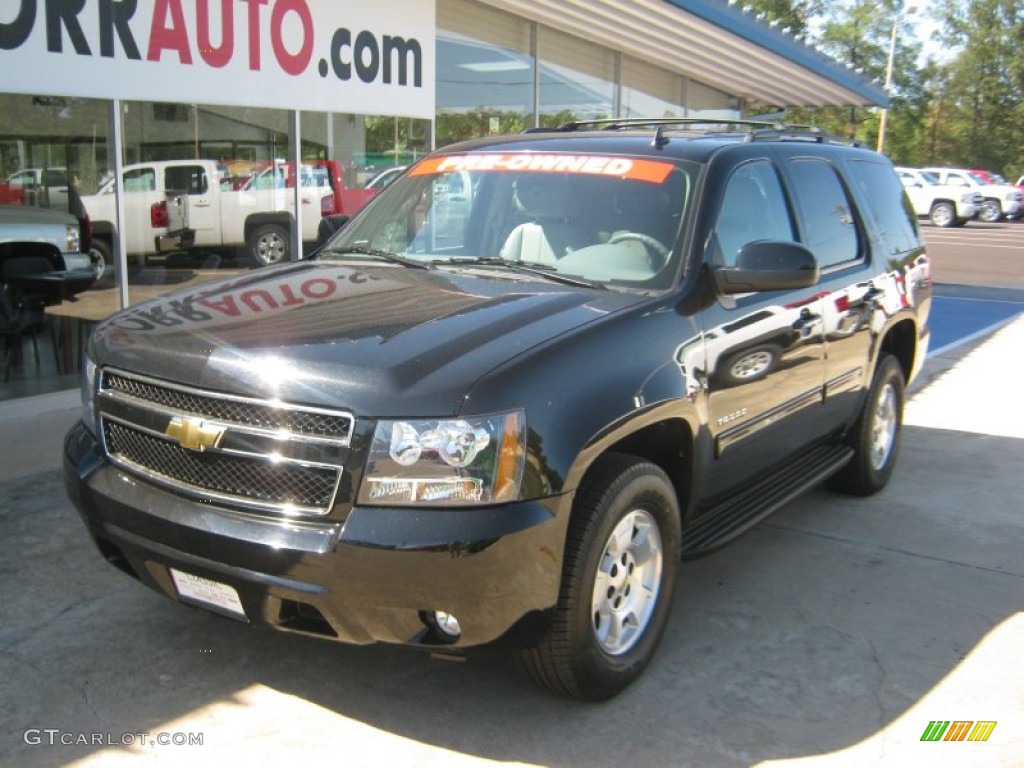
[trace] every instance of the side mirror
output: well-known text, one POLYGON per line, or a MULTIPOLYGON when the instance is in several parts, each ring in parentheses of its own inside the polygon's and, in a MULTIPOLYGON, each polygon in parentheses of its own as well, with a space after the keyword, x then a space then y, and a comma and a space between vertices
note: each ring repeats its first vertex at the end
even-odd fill
POLYGON ((795 242, 762 240, 746 244, 739 250, 735 267, 720 267, 715 270, 715 277, 720 290, 725 294, 801 289, 813 286, 818 282, 820 271, 812 253, 804 246, 795 242))

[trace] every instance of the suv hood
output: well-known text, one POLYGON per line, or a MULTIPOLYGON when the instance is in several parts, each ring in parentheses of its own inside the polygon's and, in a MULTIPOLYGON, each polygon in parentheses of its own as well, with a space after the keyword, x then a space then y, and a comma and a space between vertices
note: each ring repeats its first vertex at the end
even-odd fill
POLYGON ((512 272, 493 270, 421 270, 388 265, 346 266, 335 263, 303 262, 249 273, 159 297, 112 316, 95 330, 89 351, 96 363, 187 385, 246 396, 349 409, 357 414, 379 416, 443 416, 458 413, 473 382, 505 361, 551 339, 645 299, 642 295, 561 285, 512 272))

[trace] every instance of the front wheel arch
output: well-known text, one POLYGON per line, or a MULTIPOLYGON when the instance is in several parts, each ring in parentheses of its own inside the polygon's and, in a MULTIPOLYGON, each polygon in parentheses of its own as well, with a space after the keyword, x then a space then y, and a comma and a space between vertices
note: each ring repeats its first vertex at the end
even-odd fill
POLYGON ((592 467, 577 495, 569 525, 559 597, 551 627, 539 645, 521 652, 519 658, 530 675, 539 683, 556 692, 583 700, 603 701, 616 695, 637 679, 652 658, 666 627, 672 600, 681 537, 678 501, 667 475, 654 464, 634 456, 614 453, 603 455, 592 467), (615 629, 608 633, 609 621, 615 629))

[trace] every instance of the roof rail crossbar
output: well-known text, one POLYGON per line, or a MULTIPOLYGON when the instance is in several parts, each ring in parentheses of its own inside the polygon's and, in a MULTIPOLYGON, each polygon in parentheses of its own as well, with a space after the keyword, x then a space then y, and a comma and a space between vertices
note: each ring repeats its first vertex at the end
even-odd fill
MULTIPOLYGON (((605 118, 569 121, 556 127, 527 129, 526 133, 547 132, 572 132, 590 128, 611 131, 633 128, 649 127, 655 130, 652 145, 659 148, 665 145, 670 141, 664 132, 673 127, 709 127, 714 126, 735 127, 737 134, 742 133, 744 141, 800 141, 823 143, 856 144, 837 137, 818 126, 765 120, 731 118, 665 117, 659 118, 605 118)), ((700 136, 713 137, 726 132, 721 130, 705 130, 700 136)))
POLYGON ((689 117, 685 118, 604 118, 588 120, 576 120, 564 123, 557 128, 562 131, 574 131, 590 126, 607 130, 649 126, 653 127, 678 125, 682 126, 705 125, 733 125, 748 128, 781 128, 783 124, 773 121, 764 121, 745 119, 723 118, 700 118, 689 117))

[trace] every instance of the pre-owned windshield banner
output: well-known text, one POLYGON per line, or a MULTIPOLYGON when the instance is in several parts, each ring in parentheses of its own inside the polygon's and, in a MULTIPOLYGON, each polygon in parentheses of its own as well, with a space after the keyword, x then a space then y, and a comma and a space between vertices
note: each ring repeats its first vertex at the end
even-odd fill
POLYGON ((439 156, 425 159, 410 170, 409 176, 468 171, 488 171, 570 173, 609 176, 655 183, 663 183, 674 168, 673 163, 617 156, 532 153, 490 154, 474 153, 475 154, 439 156))
POLYGON ((435 3, 421 0, 375 0, 361 3, 344 0, 1 0, 0 5, 0 92, 185 103, 198 103, 433 118, 435 82, 435 3))

